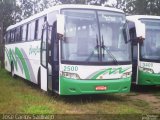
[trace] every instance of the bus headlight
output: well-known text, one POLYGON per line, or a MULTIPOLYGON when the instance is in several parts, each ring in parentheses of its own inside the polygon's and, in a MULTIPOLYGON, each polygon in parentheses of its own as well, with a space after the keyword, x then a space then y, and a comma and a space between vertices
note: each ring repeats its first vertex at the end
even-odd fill
POLYGON ((131 77, 132 73, 133 72, 127 72, 123 74, 122 74, 121 78, 126 78, 131 77))
POLYGON ((64 77, 74 79, 80 79, 79 75, 75 73, 63 72, 60 74, 64 77))
POLYGON ((145 72, 150 73, 154 73, 153 69, 140 67, 139 66, 139 70, 145 72))

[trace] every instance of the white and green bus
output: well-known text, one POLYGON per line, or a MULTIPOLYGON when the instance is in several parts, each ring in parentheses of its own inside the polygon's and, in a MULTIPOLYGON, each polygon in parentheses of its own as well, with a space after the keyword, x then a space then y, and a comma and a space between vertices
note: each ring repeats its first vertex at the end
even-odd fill
POLYGON ((133 82, 139 85, 160 85, 160 18, 159 16, 139 15, 135 15, 133 16, 127 16, 128 23, 129 27, 130 36, 132 41, 132 49, 133 67, 133 82), (140 36, 141 36, 141 38, 137 37, 140 36))
POLYGON ((42 90, 47 91, 52 91, 62 95, 94 94, 129 92, 130 90, 132 69, 131 58, 131 46, 129 42, 129 35, 126 23, 126 18, 124 12, 120 10, 112 8, 94 6, 84 5, 60 5, 46 10, 29 18, 9 27, 6 34, 5 55, 5 67, 13 76, 16 75, 24 78, 29 81, 39 85, 42 90))

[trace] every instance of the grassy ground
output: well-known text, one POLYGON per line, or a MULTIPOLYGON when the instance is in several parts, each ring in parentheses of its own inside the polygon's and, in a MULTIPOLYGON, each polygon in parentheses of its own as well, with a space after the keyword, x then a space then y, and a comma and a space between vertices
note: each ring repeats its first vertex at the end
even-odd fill
MULTIPOLYGON (((148 114, 159 113, 160 111, 154 109, 152 104, 149 103, 151 102, 144 99, 141 99, 137 96, 144 92, 140 90, 140 93, 136 91, 126 94, 118 94, 96 95, 74 96, 66 96, 64 97, 53 94, 46 93, 41 91, 39 88, 32 85, 19 78, 11 78, 10 74, 4 70, 0 69, 0 113, 8 113, 15 114, 19 113, 32 114, 75 114, 73 115, 81 114, 102 114, 112 114, 112 118, 120 118, 121 115, 127 114, 134 118, 136 114, 148 114), (117 114, 116 116, 113 114, 117 114)), ((160 91, 156 89, 156 90, 151 92, 155 92, 156 93, 152 95, 156 98, 154 99, 160 100, 160 91)), ((85 116, 86 119, 90 119, 90 117, 94 115, 87 116, 85 116)), ((160 104, 157 104, 159 108, 160 108, 160 104)), ((73 116, 72 117, 72 119, 76 119, 73 116)), ((98 120, 97 116, 93 118, 96 118, 98 120)), ((102 116, 105 117, 107 116, 102 116)))

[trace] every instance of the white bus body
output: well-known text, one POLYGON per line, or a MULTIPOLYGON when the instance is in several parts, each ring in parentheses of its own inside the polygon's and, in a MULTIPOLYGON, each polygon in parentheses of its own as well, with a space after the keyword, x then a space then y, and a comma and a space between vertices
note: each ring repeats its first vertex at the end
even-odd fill
POLYGON ((127 16, 127 18, 129 26, 131 39, 133 40, 132 43, 132 49, 133 67, 133 81, 140 85, 159 85, 160 83, 160 78, 159 80, 160 74, 160 56, 159 52, 160 48, 160 39, 159 41, 160 35, 160 16, 141 15, 135 15, 131 16, 127 16), (136 39, 141 36, 141 37, 145 39, 141 41, 136 39), (136 27, 136 23, 137 23, 141 24, 139 26, 137 25, 136 27), (134 43, 135 40, 139 42, 134 43), (143 26, 145 27, 140 27, 143 26))
POLYGON ((105 7, 84 5, 60 5, 46 10, 29 18, 7 28, 5 51, 5 68, 14 75, 17 75, 39 85, 45 91, 53 91, 59 94, 64 95, 87 94, 94 94, 118 92, 129 92, 130 88, 132 68, 131 63, 130 45, 128 42, 127 31, 125 27, 126 21, 124 12, 118 9, 105 7))

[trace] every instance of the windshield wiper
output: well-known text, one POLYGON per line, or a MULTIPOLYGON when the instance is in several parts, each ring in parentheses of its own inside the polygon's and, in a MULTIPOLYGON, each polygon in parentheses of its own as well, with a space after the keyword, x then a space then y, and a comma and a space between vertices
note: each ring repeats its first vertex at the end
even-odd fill
POLYGON ((89 61, 92 57, 94 55, 94 51, 97 50, 98 54, 98 59, 100 59, 100 53, 99 49, 100 47, 98 37, 98 35, 96 35, 96 43, 97 43, 93 51, 89 56, 86 61, 89 61))
POLYGON ((102 44, 101 48, 103 49, 103 54, 102 52, 103 55, 102 56, 104 57, 104 50, 109 54, 116 64, 118 64, 118 61, 117 60, 111 52, 111 51, 107 49, 108 48, 104 45, 104 41, 103 36, 102 34, 102 44))

